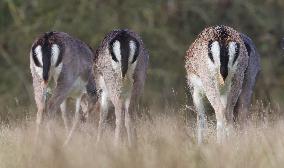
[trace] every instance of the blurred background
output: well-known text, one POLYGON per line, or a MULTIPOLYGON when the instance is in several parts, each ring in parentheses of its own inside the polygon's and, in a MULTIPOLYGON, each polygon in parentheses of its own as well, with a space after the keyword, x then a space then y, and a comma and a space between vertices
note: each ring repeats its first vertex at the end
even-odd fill
POLYGON ((66 32, 88 43, 95 49, 107 33, 113 29, 122 28, 129 28, 139 33, 150 53, 150 62, 143 100, 144 106, 155 112, 163 113, 168 106, 172 107, 181 108, 188 103, 187 91, 185 83, 184 56, 187 49, 201 31, 206 27, 219 24, 227 25, 250 36, 254 41, 261 56, 262 69, 258 79, 254 95, 254 103, 260 102, 266 107, 276 107, 280 113, 284 107, 284 52, 281 48, 281 40, 284 35, 284 0, 198 0, 92 0, 0 0, 0 120, 5 123, 30 117, 34 117, 36 110, 34 103, 29 64, 29 53, 33 40, 41 33, 53 30, 66 32))

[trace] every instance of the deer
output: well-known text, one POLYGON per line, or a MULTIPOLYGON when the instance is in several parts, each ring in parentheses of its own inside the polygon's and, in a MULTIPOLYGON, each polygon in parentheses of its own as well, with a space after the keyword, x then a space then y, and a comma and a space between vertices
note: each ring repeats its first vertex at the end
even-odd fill
POLYGON ((233 114, 239 115, 239 119, 243 120, 247 117, 247 113, 257 76, 260 70, 260 58, 255 46, 249 37, 237 31, 230 27, 221 25, 222 26, 213 26, 205 29, 200 33, 195 41, 190 46, 185 57, 185 67, 187 75, 187 84, 190 89, 193 100, 193 103, 197 112, 197 140, 199 144, 202 143, 206 126, 206 110, 209 104, 214 110, 217 123, 217 140, 219 143, 223 142, 225 137, 229 134, 232 129, 235 116, 233 114))
MULTIPOLYGON (((88 95, 90 103, 96 103, 96 87, 92 70, 93 62, 93 51, 88 45, 76 38, 75 38, 64 32, 51 31, 42 34, 38 36, 32 45, 30 52, 30 68, 32 76, 35 102, 37 107, 36 126, 36 137, 38 137, 43 118, 47 118, 47 123, 55 119, 55 114, 60 107, 62 113, 62 117, 67 135, 64 145, 68 144, 77 125, 80 117, 79 113, 80 109, 81 99, 83 95, 88 95), (72 126, 70 130, 68 124, 66 106, 67 108, 67 100, 71 98, 75 99, 75 113, 72 126)), ((89 108, 82 108, 87 110, 89 108)))
POLYGON ((129 146, 134 146, 136 141, 135 114, 134 110, 137 105, 138 100, 143 91, 144 85, 146 78, 146 73, 148 64, 149 56, 148 52, 145 48, 143 42, 138 34, 128 29, 117 29, 119 30, 114 30, 108 33, 96 51, 95 55, 94 68, 95 81, 97 84, 99 94, 100 112, 100 119, 98 129, 97 143, 100 142, 101 138, 106 126, 106 121, 108 114, 108 110, 111 103, 114 105, 115 111, 115 131, 114 144, 117 145, 122 141, 124 128, 126 128, 127 138, 129 146))

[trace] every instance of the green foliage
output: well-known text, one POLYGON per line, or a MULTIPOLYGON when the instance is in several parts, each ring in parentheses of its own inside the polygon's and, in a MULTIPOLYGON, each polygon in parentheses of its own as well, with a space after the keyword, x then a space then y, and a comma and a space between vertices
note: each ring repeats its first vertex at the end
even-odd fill
MULTIPOLYGON (((138 0, 50 0, 1 0, 0 5, 0 95, 0 104, 13 104, 16 97, 20 105, 29 105, 33 100, 31 77, 29 70, 29 50, 34 39, 40 33, 52 30, 64 31, 88 43, 95 49, 108 31, 118 28, 129 28, 140 33, 150 53, 150 64, 145 92, 145 97, 152 99, 145 101, 148 105, 156 104, 160 105, 167 101, 176 101, 183 102, 185 97, 185 75, 183 58, 187 49, 197 36, 204 28, 212 25, 223 24, 231 26, 248 35, 254 40, 261 55, 263 67, 262 76, 257 87, 257 95, 259 99, 265 99, 269 96, 281 101, 280 95, 282 94, 284 80, 283 71, 283 52, 280 47, 280 41, 284 33, 284 12, 284 0, 240 0, 236 1, 230 0, 163 0, 146 0, 142 1, 138 0), (171 90, 175 90, 176 95, 171 90)), ((6 110, 4 106, 0 110, 6 110)))

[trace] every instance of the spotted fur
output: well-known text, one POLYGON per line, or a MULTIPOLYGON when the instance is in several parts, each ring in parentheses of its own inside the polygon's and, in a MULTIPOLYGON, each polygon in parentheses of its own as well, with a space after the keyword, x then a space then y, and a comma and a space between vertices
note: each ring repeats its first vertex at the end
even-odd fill
POLYGON ((142 92, 144 85, 149 56, 140 37, 135 33, 129 30, 114 30, 107 34, 96 52, 94 67, 94 71, 96 78, 96 83, 98 83, 98 87, 101 92, 100 102, 101 108, 97 142, 99 142, 103 133, 105 127, 107 114, 108 114, 109 102, 112 102, 115 108, 116 123, 115 136, 114 140, 117 145, 121 140, 124 126, 125 126, 129 145, 133 145, 135 142, 135 125, 133 124, 134 120, 134 111, 137 106, 137 101, 142 92), (117 55, 121 56, 119 59, 117 55), (118 50, 119 45, 119 52, 118 50))
MULTIPOLYGON (((204 110, 205 102, 209 101, 215 112, 217 123, 217 137, 220 142, 224 136, 226 131, 232 124, 234 118, 233 113, 235 107, 241 94, 249 96, 252 92, 256 76, 259 70, 259 63, 258 56, 250 57, 249 50, 253 48, 253 44, 250 40, 250 44, 246 44, 248 40, 245 40, 242 35, 232 28, 225 26, 216 26, 207 28, 200 33, 197 38, 189 48, 185 57, 185 66, 187 74, 188 86, 190 87, 198 114, 198 138, 199 142, 202 141, 202 129, 204 129, 205 112, 204 110), (220 50, 218 51, 212 51, 213 42, 218 42, 220 47, 213 50, 220 50), (248 74, 250 76, 245 76, 248 69, 252 69, 252 73, 248 74), (246 83, 250 83, 248 87, 246 83), (253 58, 252 61, 248 58, 253 58), (196 81, 199 81, 197 86, 196 81)), ((244 106, 243 102, 236 106, 244 106)), ((251 101, 246 99, 249 103, 251 101)), ((247 107, 247 103, 244 105, 247 107)))

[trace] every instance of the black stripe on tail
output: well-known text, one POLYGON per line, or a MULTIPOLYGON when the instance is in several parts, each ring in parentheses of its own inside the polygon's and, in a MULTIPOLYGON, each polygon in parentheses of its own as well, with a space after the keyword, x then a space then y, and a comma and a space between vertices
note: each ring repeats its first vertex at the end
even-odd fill
POLYGON ((216 27, 215 28, 219 37, 220 53, 220 72, 224 81, 228 75, 228 63, 229 59, 228 52, 228 48, 226 40, 227 39, 229 35, 225 27, 226 26, 221 25, 216 27))
POLYGON ((52 43, 51 45, 48 39, 53 35, 53 32, 47 32, 49 33, 45 33, 44 38, 44 42, 42 48, 43 67, 43 77, 44 81, 48 81, 49 76, 49 72, 51 63, 51 49, 52 43))

